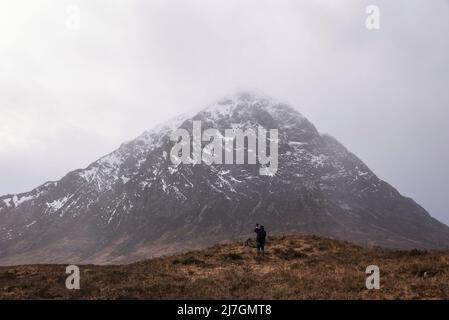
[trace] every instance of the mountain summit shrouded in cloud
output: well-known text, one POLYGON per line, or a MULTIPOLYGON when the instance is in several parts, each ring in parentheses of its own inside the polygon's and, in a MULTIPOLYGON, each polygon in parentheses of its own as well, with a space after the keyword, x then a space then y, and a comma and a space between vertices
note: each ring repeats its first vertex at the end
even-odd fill
POLYGON ((0 197, 0 264, 49 263, 65 262, 96 263, 128 262, 168 253, 206 246, 220 241, 237 239, 250 233, 254 222, 263 222, 272 233, 292 233, 297 232, 330 236, 366 245, 377 245, 394 248, 449 248, 449 228, 433 218, 420 206, 377 177, 364 163, 332 137, 320 134, 311 122, 289 105, 264 96, 247 93, 239 93, 219 100, 191 117, 179 117, 146 132, 83 169, 72 171, 58 181, 46 183, 30 192, 0 197), (274 176, 258 175, 258 165, 173 165, 169 156, 173 143, 169 136, 175 128, 191 130, 193 120, 202 122, 203 129, 252 128, 259 126, 279 131, 279 166, 274 176))
POLYGON ((136 136, 154 125, 238 88, 258 88, 301 107, 301 111, 323 132, 332 133, 381 177, 423 205, 432 215, 449 225, 447 197, 449 193, 449 148, 441 148, 449 139, 448 112, 449 84, 449 2, 445 0, 426 2, 419 0, 346 1, 342 0, 299 1, 295 0, 275 1, 246 0, 211 1, 205 0, 140 1, 78 0, 72 2, 48 0, 0 1, 0 194, 17 193, 32 189, 47 180, 56 180, 74 168, 81 168, 114 149, 121 142, 136 136), (367 8, 370 4, 378 6, 380 11, 380 30, 366 29, 367 8))

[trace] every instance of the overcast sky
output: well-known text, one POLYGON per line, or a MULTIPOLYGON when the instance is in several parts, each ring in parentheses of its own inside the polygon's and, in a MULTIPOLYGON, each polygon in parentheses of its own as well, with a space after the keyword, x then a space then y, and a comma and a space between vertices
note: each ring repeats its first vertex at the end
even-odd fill
POLYGON ((52 0, 15 1, 0 0, 0 194, 25 192, 49 180, 58 180, 68 171, 85 166, 156 124, 186 110, 197 108, 238 89, 255 89, 290 103, 313 122, 321 132, 333 135, 358 156, 379 176, 422 205, 435 217, 449 224, 449 124, 449 0, 371 0, 250 1, 246 0, 112 1, 52 0), (371 4, 380 7, 380 30, 366 30, 366 7, 371 4), (76 17, 78 8, 80 20, 77 29, 76 17))

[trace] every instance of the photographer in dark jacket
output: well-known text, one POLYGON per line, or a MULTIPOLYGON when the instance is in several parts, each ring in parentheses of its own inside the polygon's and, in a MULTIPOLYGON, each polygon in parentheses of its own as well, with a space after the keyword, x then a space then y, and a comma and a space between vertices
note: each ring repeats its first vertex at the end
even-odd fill
POLYGON ((264 228, 264 226, 259 226, 259 224, 256 224, 256 228, 254 231, 256 234, 257 253, 258 257, 260 254, 264 255, 264 249, 266 237, 267 234, 264 228))

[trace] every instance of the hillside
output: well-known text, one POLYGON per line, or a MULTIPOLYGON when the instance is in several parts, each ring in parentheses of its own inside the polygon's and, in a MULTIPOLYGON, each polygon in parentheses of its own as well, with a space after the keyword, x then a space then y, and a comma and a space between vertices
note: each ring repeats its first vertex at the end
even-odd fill
POLYGON ((65 265, 29 265, 9 267, 0 267, 0 299, 128 299, 318 299, 449 299, 449 251, 396 251, 378 248, 365 248, 346 242, 313 236, 293 235, 269 238, 267 255, 262 258, 255 257, 255 250, 240 243, 220 244, 204 250, 144 261, 126 265, 110 265, 106 266, 88 265, 81 266, 81 290, 70 291, 65 288, 65 265), (368 291, 365 287, 365 268, 372 264, 379 265, 381 273, 381 289, 368 291))

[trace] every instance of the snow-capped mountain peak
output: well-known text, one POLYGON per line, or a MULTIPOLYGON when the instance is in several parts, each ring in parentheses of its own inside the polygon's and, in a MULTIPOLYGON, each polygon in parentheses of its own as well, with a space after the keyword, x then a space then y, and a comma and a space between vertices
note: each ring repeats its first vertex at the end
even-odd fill
POLYGON ((294 108, 285 103, 259 94, 239 93, 219 99, 192 115, 180 116, 145 132, 134 140, 124 143, 116 150, 94 162, 86 168, 73 171, 58 181, 46 183, 30 192, 0 197, 0 264, 43 262, 97 262, 101 263, 127 261, 208 245, 214 242, 238 238, 247 234, 256 221, 265 224, 271 232, 302 232, 331 236, 369 245, 374 244, 397 248, 446 248, 449 244, 449 228, 432 218, 425 210, 380 179, 359 159, 332 137, 320 134, 314 126, 294 108), (204 122, 204 128, 215 128, 220 131, 234 127, 247 128, 261 125, 267 129, 277 129, 279 133, 279 166, 275 175, 262 177, 258 173, 258 165, 247 164, 221 165, 173 165, 169 156, 173 143, 169 136, 178 126, 189 130, 194 120, 204 122))

